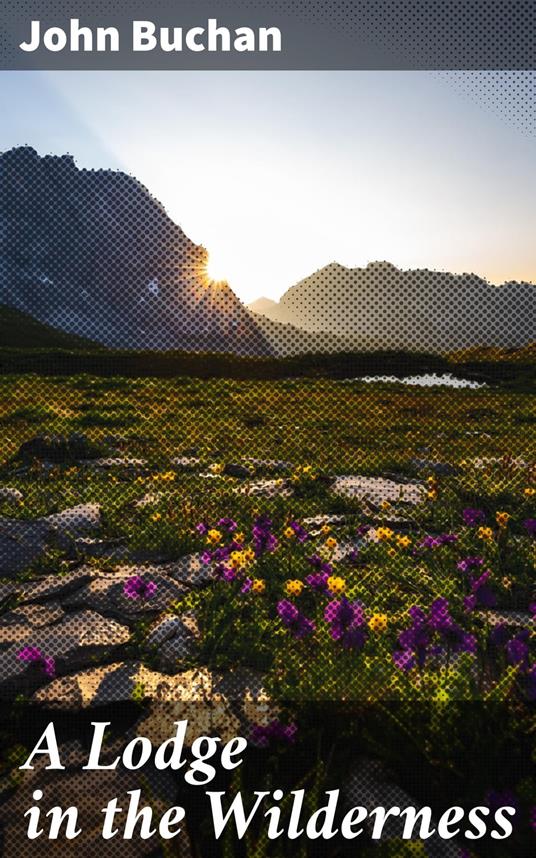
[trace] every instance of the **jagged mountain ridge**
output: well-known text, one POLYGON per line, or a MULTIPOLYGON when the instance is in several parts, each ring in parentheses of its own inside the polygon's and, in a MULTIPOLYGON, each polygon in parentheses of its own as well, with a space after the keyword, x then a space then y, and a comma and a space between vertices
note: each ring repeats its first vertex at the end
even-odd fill
POLYGON ((32 147, 19 147, 0 154, 0 303, 21 310, 47 325, 118 348, 206 351, 256 355, 272 354, 272 348, 250 314, 226 283, 211 283, 206 274, 207 250, 193 243, 169 217, 160 203, 133 177, 118 171, 78 169, 71 155, 40 157, 32 147))
POLYGON ((398 349, 445 352, 478 346, 508 348, 523 346, 535 340, 536 288, 533 284, 510 282, 496 287, 474 274, 454 274, 423 269, 404 271, 387 262, 374 262, 363 268, 350 269, 333 262, 292 286, 277 303, 263 298, 250 305, 250 309, 261 313, 274 322, 295 326, 316 335, 319 349, 331 350, 327 339, 336 335, 339 346, 352 350, 398 349))

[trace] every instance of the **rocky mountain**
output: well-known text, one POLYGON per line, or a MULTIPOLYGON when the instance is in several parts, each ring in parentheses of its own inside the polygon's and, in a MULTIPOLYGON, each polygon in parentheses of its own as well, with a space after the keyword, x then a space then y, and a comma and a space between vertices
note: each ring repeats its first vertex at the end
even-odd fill
POLYGON ((291 325, 315 335, 317 351, 332 351, 331 341, 336 337, 337 346, 352 350, 397 349, 443 352, 480 346, 509 348, 523 346, 535 340, 536 300, 536 286, 528 283, 509 282, 496 287, 474 274, 456 274, 426 270, 403 271, 386 262, 374 262, 363 268, 348 269, 336 263, 328 265, 291 287, 277 303, 262 299, 249 307, 275 323, 291 325))
POLYGON ((118 171, 78 169, 71 155, 40 157, 32 147, 21 147, 0 154, 0 303, 27 313, 47 325, 117 348, 206 351, 256 355, 272 354, 272 349, 253 317, 225 283, 212 283, 206 275, 207 250, 193 243, 168 216, 163 208, 135 178, 118 171))

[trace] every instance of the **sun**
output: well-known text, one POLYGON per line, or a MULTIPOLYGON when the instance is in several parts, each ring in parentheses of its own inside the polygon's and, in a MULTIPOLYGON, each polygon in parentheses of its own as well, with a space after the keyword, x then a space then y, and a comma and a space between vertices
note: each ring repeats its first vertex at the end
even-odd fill
POLYGON ((205 270, 207 278, 210 282, 215 283, 227 282, 227 278, 223 272, 223 268, 214 257, 209 257, 205 270))

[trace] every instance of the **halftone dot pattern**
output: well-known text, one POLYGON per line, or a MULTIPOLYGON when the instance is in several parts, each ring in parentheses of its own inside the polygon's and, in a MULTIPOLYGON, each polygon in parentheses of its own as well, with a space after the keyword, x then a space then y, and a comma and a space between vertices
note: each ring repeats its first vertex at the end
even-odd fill
MULTIPOLYGON (((193 244, 137 179, 119 172, 79 170, 71 156, 40 156, 29 146, 0 155, 1 300, 6 342, 0 416, 3 432, 0 490, 0 693, 16 719, 29 718, 24 728, 3 727, 8 798, 0 809, 7 855, 25 854, 23 814, 37 785, 62 804, 73 794, 82 805, 85 855, 107 852, 98 834, 103 794, 125 794, 139 785, 154 808, 169 807, 182 793, 176 779, 145 767, 140 775, 125 769, 79 779, 89 722, 104 711, 123 724, 106 749, 112 754, 136 734, 166 738, 174 718, 189 718, 191 734, 247 735, 263 768, 263 750, 280 748, 285 783, 296 765, 309 785, 322 769, 299 758, 301 743, 334 723, 332 755, 340 730, 348 749, 335 775, 344 806, 427 805, 428 778, 454 765, 444 731, 457 729, 457 764, 483 771, 461 801, 459 780, 440 797, 450 805, 489 803, 506 776, 486 772, 488 747, 467 734, 465 707, 484 707, 494 699, 505 709, 494 735, 499 759, 507 746, 511 761, 506 781, 527 781, 527 732, 511 713, 526 712, 534 693, 533 580, 536 482, 532 383, 535 286, 516 282, 494 288, 476 275, 401 270, 383 261, 352 271, 332 262, 256 313, 243 306, 226 283, 213 283, 206 274, 207 250, 193 244), (42 770, 16 777, 14 767, 47 712, 71 725, 61 746, 72 766, 62 778, 42 770), (396 750, 410 730, 416 743, 420 773, 407 778, 408 757, 396 750), (368 364, 386 380, 363 379, 368 364), (417 386, 398 384, 395 379, 414 374, 417 386)), ((175 854, 221 854, 206 842, 202 824, 192 824, 175 854)), ((433 837, 424 854, 454 856, 492 854, 433 837)), ((140 840, 113 842, 113 855, 166 854, 140 840)), ((412 855, 394 819, 384 828, 390 855, 412 855)), ((266 855, 261 835, 247 854, 266 855)), ((43 856, 65 846, 38 843, 43 856)), ((494 723, 485 708, 474 723, 494 723)))
POLYGON ((438 75, 466 97, 497 115, 517 131, 532 137, 536 132, 536 72, 532 71, 450 71, 438 72, 438 75))

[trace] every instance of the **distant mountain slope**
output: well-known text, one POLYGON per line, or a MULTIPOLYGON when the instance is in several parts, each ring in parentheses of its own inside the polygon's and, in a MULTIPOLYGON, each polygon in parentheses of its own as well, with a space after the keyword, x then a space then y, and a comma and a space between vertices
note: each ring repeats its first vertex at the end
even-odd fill
POLYGON ((38 349, 65 349, 69 350, 84 349, 95 349, 96 345, 93 341, 52 327, 37 320, 28 314, 10 307, 0 306, 0 347, 7 348, 38 349))
MULTIPOLYGON (((344 347, 353 350, 398 349, 449 352, 460 349, 479 347, 511 348, 523 346, 535 340, 536 286, 526 283, 506 283, 497 288, 474 274, 455 274, 425 270, 403 271, 386 262, 374 262, 363 268, 348 269, 336 263, 326 266, 293 286, 284 294, 279 303, 264 304, 264 314, 271 320, 291 325, 317 335, 319 340, 333 334, 344 347)), ((326 350, 332 349, 326 338, 326 350)))
POLYGON ((118 348, 155 349, 180 349, 256 355, 270 354, 271 348, 249 313, 226 283, 211 283, 206 274, 207 250, 194 244, 168 216, 162 207, 136 179, 118 171, 78 169, 70 155, 40 157, 31 147, 22 147, 0 154, 0 303, 22 310, 49 325, 118 348))
MULTIPOLYGON (((344 342, 335 333, 317 332, 309 332, 288 323, 280 322, 260 312, 253 312, 253 305, 248 305, 256 323, 270 343, 275 354, 279 357, 288 357, 322 352, 331 353, 344 351, 344 342)), ((276 303, 272 302, 277 307, 276 303)))

